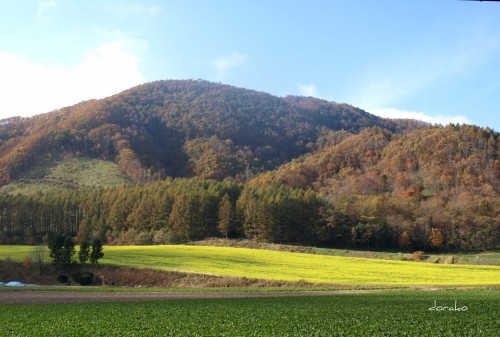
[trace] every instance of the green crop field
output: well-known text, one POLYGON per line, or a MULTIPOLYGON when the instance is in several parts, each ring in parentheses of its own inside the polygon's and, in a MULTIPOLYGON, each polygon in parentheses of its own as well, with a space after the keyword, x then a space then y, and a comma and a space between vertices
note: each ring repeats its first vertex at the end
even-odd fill
POLYGON ((441 291, 429 292, 399 291, 375 294, 297 297, 230 299, 200 299, 113 303, 0 305, 0 336, 7 336, 355 336, 488 336, 497 337, 500 330, 498 315, 500 311, 500 291, 441 291), (444 306, 461 309, 451 311, 444 306), (439 310, 428 310, 434 307, 439 310))
MULTIPOLYGON (((121 266, 191 272, 225 276, 294 281, 300 280, 332 284, 405 286, 416 285, 500 285, 500 266, 451 265, 344 257, 316 255, 300 253, 284 252, 255 249, 177 245, 165 245, 163 246, 108 246, 104 248, 105 256, 100 263, 121 266)), ((30 252, 31 246, 0 246, 0 257, 9 257, 19 261, 30 252)))

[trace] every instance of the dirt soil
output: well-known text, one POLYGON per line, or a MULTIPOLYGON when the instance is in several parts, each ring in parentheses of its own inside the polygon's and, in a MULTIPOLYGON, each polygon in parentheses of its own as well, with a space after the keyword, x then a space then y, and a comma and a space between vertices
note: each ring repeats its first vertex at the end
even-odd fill
MULTIPOLYGON (((273 280, 251 279, 243 277, 230 277, 191 273, 183 272, 108 266, 98 266, 97 268, 89 266, 86 270, 94 274, 93 285, 100 285, 103 277, 107 285, 119 287, 176 288, 185 288, 202 287, 206 288, 243 287, 309 287, 313 288, 329 286, 335 286, 332 284, 320 284, 301 281, 281 281, 273 280)), ((72 275, 76 272, 81 271, 81 267, 74 266, 61 271, 48 264, 44 265, 42 273, 32 266, 28 268, 19 262, 0 260, 0 281, 6 282, 11 281, 20 281, 28 284, 45 285, 58 285, 57 279, 60 274, 66 275, 73 284, 72 275)))
POLYGON ((317 296, 334 295, 357 294, 378 292, 381 290, 346 290, 324 291, 291 291, 269 292, 192 292, 188 293, 180 292, 146 292, 142 293, 124 292, 93 292, 71 291, 38 291, 34 290, 26 291, 18 291, 20 290, 8 291, 0 291, 0 304, 39 304, 62 303, 80 303, 103 302, 121 302, 138 301, 161 300, 192 299, 240 298, 271 297, 300 296, 317 296))

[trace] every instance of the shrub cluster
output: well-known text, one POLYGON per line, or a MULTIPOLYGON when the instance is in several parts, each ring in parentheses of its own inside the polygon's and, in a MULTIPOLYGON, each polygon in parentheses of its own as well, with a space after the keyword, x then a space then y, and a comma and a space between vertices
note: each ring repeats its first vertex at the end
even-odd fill
POLYGON ((81 271, 74 273, 72 276, 73 281, 81 285, 89 285, 93 283, 94 275, 93 273, 86 271, 81 271))

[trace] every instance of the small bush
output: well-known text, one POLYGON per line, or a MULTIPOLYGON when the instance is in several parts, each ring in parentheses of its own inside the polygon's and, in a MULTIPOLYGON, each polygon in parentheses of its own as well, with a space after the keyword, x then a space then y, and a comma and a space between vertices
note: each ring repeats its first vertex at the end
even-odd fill
POLYGON ((15 263, 9 255, 3 262, 4 262, 2 265, 2 272, 3 270, 5 274, 10 275, 14 274, 16 269, 16 265, 15 263))
POLYGON ((92 284, 94 276, 94 274, 90 272, 85 271, 81 271, 76 273, 72 275, 72 277, 75 282, 81 285, 87 285, 92 284))
POLYGON ((162 229, 157 231, 156 231, 152 239, 154 245, 155 244, 159 244, 159 245, 168 243, 169 235, 166 230, 162 229))
POLYGON ((399 253, 397 253, 394 257, 395 260, 404 261, 406 261, 406 257, 405 254, 399 253))
POLYGON ((64 284, 68 284, 69 282, 69 277, 67 275, 61 274, 59 276, 58 274, 57 281, 60 283, 64 284))
POLYGON ((33 262, 32 258, 29 256, 25 256, 23 259, 22 263, 23 267, 27 270, 31 270, 31 269, 33 262))
POLYGON ((429 258, 427 261, 427 262, 432 263, 441 263, 441 259, 438 255, 437 257, 436 256, 429 258))
POLYGON ((447 256, 445 257, 443 262, 446 264, 454 264, 455 262, 455 257, 453 256, 447 256))
POLYGON ((425 254, 423 251, 416 251, 411 254, 411 260, 416 262, 420 262, 423 261, 425 254))
POLYGON ((139 245, 149 245, 153 243, 151 233, 147 232, 142 232, 138 234, 134 241, 134 244, 139 245))

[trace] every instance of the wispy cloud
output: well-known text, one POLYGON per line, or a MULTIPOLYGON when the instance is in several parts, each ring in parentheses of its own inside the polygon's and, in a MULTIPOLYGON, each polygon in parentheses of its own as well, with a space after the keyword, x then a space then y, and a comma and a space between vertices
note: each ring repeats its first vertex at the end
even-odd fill
POLYGON ((212 65, 216 72, 216 76, 219 81, 225 78, 230 70, 240 67, 246 61, 246 57, 239 53, 235 52, 233 53, 216 59, 212 61, 212 65))
POLYGON ((138 69, 139 57, 130 50, 130 41, 112 41, 89 51, 80 63, 69 69, 55 68, 31 62, 13 53, 0 52, 0 91, 2 95, 0 102, 0 118, 16 115, 29 116, 74 104, 86 99, 101 98, 114 94, 130 87, 144 82, 144 78, 138 69))
POLYGON ((308 84, 298 84, 297 87, 299 91, 300 95, 310 97, 318 97, 318 90, 316 86, 312 83, 308 84))
POLYGON ((457 124, 471 124, 471 121, 467 117, 460 115, 431 115, 420 112, 409 111, 393 108, 378 108, 374 109, 368 109, 369 112, 378 116, 386 118, 399 119, 413 119, 422 121, 427 122, 433 124, 437 124, 446 125, 452 123, 457 124))
POLYGON ((48 12, 49 12, 54 9, 57 8, 60 3, 59 1, 55 0, 44 0, 40 1, 37 8, 36 15, 37 19, 42 20, 46 20, 48 12))
POLYGON ((116 16, 122 18, 128 18, 136 16, 143 16, 145 15, 150 16, 154 16, 161 13, 161 7, 157 5, 152 5, 148 6, 140 3, 135 3, 137 4, 132 4, 112 5, 108 7, 108 10, 112 12, 116 16))

